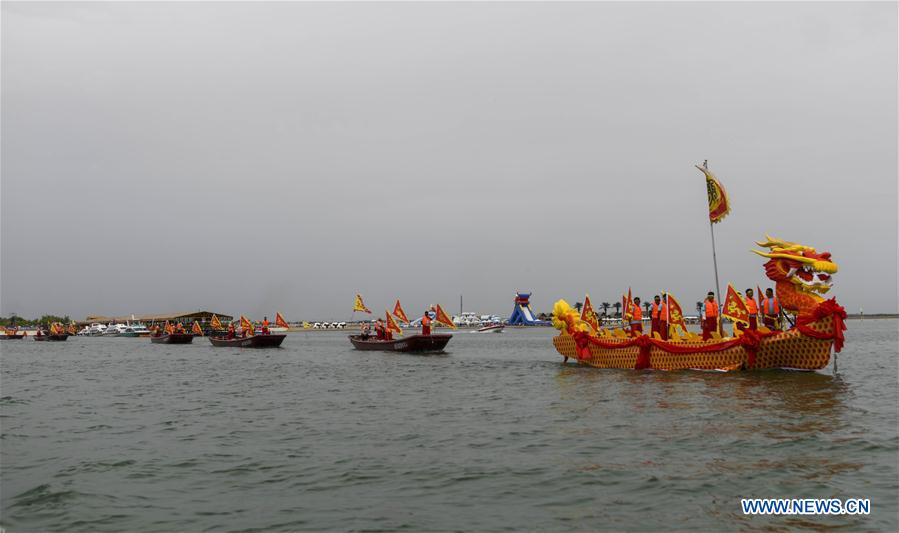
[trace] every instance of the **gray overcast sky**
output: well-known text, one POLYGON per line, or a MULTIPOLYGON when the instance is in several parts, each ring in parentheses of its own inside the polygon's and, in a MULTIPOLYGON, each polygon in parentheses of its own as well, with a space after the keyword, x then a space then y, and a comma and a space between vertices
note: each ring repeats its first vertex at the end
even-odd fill
POLYGON ((704 182, 693 165, 707 158, 731 195, 733 212, 716 230, 722 284, 767 286, 761 259, 747 252, 766 233, 831 251, 841 268, 832 293, 852 312, 897 312, 897 3, 565 3, 474 4, 228 3, 29 4, 2 3, 2 314, 145 313, 199 309, 259 316, 280 310, 290 319, 347 319, 356 290, 377 313, 400 297, 411 315, 434 301, 457 313, 460 292, 469 311, 510 313, 515 289, 534 292, 535 311, 549 311, 556 298, 615 301, 628 286, 644 297, 667 287, 689 308, 714 284, 704 182))

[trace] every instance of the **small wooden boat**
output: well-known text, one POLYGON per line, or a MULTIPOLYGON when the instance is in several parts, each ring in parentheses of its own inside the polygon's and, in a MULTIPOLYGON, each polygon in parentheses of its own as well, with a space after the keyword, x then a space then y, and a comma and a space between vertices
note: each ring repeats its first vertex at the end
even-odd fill
POLYGON ((45 334, 41 335, 32 337, 36 341, 66 341, 69 336, 68 334, 45 334))
POLYGON ((286 335, 282 334, 266 334, 264 335, 256 335, 245 337, 235 337, 230 339, 226 337, 208 337, 213 346, 220 347, 260 348, 272 348, 279 347, 282 343, 286 335))
POLYGON ((391 340, 379 340, 375 337, 371 337, 364 339, 359 335, 352 335, 348 337, 356 349, 367 351, 381 351, 404 352, 420 353, 431 352, 442 352, 452 336, 451 334, 440 334, 422 335, 418 334, 391 340))
POLYGON ((0 335, 0 340, 20 340, 24 338, 25 336, 25 332, 24 332, 20 334, 10 334, 0 335))
POLYGON ((172 333, 172 334, 153 336, 150 337, 151 343, 162 344, 187 344, 191 343, 194 337, 191 333, 172 333))
POLYGON ((501 333, 504 329, 505 326, 502 324, 491 325, 485 326, 475 330, 475 332, 480 333, 501 333))

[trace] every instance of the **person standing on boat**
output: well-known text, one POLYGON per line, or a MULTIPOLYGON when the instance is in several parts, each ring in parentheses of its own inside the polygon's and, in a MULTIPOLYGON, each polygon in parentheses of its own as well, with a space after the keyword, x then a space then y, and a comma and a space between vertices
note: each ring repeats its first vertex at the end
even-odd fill
MULTIPOLYGON (((745 304, 749 313, 749 324, 748 329, 754 331, 758 329, 758 317, 759 309, 754 297, 754 292, 752 288, 748 288, 745 292, 745 304)), ((743 324, 738 324, 738 329, 744 329, 743 324)))
POLYGON ((366 321, 362 321, 360 325, 361 329, 361 333, 360 335, 361 339, 366 340, 371 336, 370 332, 371 332, 370 324, 366 321))
POLYGON ((655 295, 652 303, 651 312, 651 337, 655 333, 660 331, 660 319, 661 303, 661 299, 659 295, 655 295))
POLYGON ((229 324, 227 332, 227 339, 231 340, 235 338, 236 334, 234 323, 229 323, 229 324))
POLYGON ((773 289, 767 287, 766 292, 766 296, 762 302, 763 323, 768 329, 775 330, 779 330, 778 323, 779 317, 781 313, 781 307, 777 298, 775 297, 773 289))
POLYGON ((665 294, 665 300, 662 301, 662 304, 659 310, 659 330, 658 330, 661 340, 668 340, 669 330, 669 310, 667 302, 667 294, 665 294))
POLYGON ((640 305, 641 300, 638 296, 633 299, 633 303, 630 315, 631 316, 630 323, 630 332, 632 337, 637 337, 643 334, 642 321, 642 311, 640 305))
POLYGON ((422 332, 421 334, 427 336, 431 334, 431 319, 428 311, 426 310, 423 315, 421 320, 422 332))
POLYGON ((714 292, 710 291, 707 295, 707 299, 704 303, 704 313, 705 317, 702 323, 702 339, 705 340, 712 338, 712 332, 718 330, 718 318, 719 310, 717 302, 715 300, 714 292))
POLYGON ((263 335, 267 335, 270 333, 269 328, 269 322, 267 318, 267 316, 264 316, 261 327, 262 333, 263 335))
POLYGON ((382 320, 378 318, 375 325, 376 338, 379 340, 385 340, 386 336, 385 335, 385 331, 384 326, 382 320))

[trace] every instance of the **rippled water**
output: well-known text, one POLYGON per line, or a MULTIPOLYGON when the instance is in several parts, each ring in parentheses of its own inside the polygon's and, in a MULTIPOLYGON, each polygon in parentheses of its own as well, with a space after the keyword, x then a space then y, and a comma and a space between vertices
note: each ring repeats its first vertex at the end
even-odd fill
POLYGON ((837 372, 668 373, 600 370, 560 364, 547 329, 508 331, 500 335, 456 334, 446 355, 417 356, 355 351, 340 333, 290 334, 280 350, 248 351, 211 347, 203 338, 189 346, 151 345, 147 339, 72 338, 68 343, 3 342, 2 349, 1 524, 10 531, 471 530, 634 530, 830 526, 896 531, 899 526, 899 443, 896 320, 852 321, 837 372), (739 508, 742 497, 871 497, 872 515, 865 517, 744 517, 739 508))

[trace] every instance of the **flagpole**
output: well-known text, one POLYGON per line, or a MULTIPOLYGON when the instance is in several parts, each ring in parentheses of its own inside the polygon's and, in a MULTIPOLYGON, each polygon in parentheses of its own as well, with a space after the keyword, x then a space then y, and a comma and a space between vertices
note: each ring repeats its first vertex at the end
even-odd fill
POLYGON ((720 303, 720 288, 716 252, 716 247, 714 233, 714 223, 710 222, 710 229, 712 246, 713 256, 713 263, 715 275, 716 289, 716 298, 720 303))

